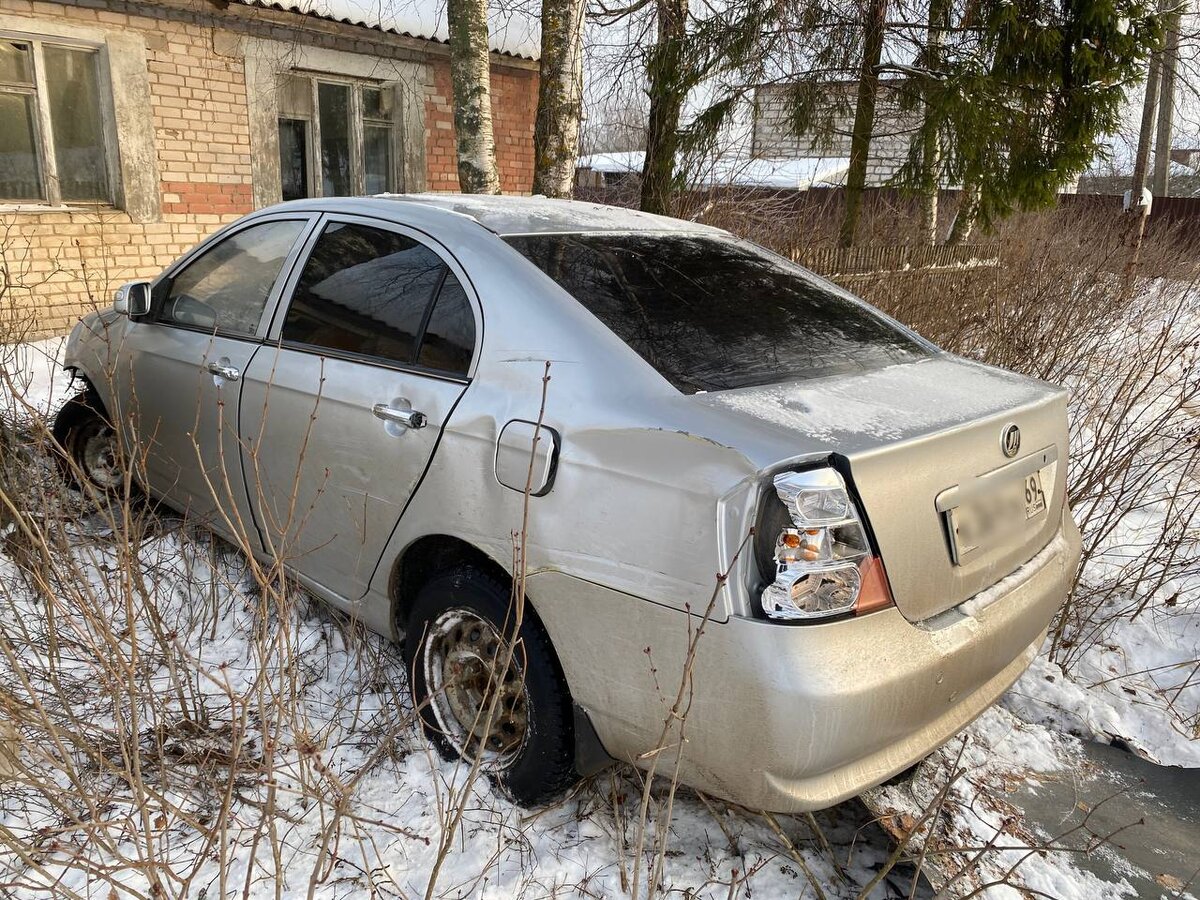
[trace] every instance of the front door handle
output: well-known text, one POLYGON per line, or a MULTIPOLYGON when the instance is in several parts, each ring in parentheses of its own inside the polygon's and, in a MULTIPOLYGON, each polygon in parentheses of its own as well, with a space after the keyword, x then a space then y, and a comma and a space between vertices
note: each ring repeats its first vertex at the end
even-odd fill
POLYGON ((230 382, 235 382, 241 379, 241 373, 239 369, 229 365, 214 361, 207 364, 207 370, 212 374, 230 382))
POLYGON ((427 423, 427 418, 424 413, 410 409, 405 409, 392 406, 382 403, 373 406, 373 415, 383 420, 400 424, 408 428, 417 429, 425 427, 427 423))

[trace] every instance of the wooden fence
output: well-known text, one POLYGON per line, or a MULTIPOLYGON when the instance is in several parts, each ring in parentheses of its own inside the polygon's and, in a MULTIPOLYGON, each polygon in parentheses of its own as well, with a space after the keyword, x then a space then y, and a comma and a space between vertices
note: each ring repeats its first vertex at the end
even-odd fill
POLYGON ((789 254, 793 260, 822 275, 853 275, 924 270, 959 269, 974 267, 995 267, 999 265, 999 243, 946 246, 942 245, 932 246, 915 245, 835 247, 797 247, 789 254))

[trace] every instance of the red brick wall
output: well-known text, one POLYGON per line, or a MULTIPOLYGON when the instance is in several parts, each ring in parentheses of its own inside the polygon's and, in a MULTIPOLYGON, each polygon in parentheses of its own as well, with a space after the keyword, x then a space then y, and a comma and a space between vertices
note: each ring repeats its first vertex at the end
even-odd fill
MULTIPOLYGON (((532 186, 534 161, 533 136, 538 91, 537 72, 509 67, 494 66, 491 73, 493 124, 501 188, 506 193, 530 193, 532 186)), ((453 119, 452 90, 448 61, 440 60, 431 65, 433 85, 426 99, 426 142, 428 189, 434 191, 459 191, 453 119)))
POLYGON ((228 215, 243 215, 253 208, 251 185, 243 183, 176 182, 162 181, 162 209, 165 214, 186 213, 228 215))

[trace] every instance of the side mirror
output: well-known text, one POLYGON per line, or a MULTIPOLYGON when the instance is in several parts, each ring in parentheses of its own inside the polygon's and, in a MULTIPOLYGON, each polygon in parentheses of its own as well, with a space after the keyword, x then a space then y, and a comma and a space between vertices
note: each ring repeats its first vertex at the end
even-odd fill
POLYGON ((146 315, 150 310, 151 291, 149 281, 132 281, 123 285, 115 291, 113 307, 117 312, 122 313, 134 318, 146 315))

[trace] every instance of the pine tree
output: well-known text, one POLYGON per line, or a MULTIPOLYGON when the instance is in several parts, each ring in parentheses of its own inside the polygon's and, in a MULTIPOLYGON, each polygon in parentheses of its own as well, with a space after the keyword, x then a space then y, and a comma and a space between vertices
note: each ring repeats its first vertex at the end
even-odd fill
POLYGON ((907 161, 894 183, 918 193, 926 184, 921 148, 927 140, 936 140, 943 153, 943 177, 966 187, 964 207, 955 221, 951 241, 971 231, 976 219, 986 226, 1015 210, 1052 206, 1062 188, 1080 176, 1102 148, 1102 139, 1117 128, 1126 84, 1137 77, 1160 37, 1156 15, 1143 0, 1066 0, 1062 5, 1041 0, 985 0, 967 3, 957 11, 957 22, 946 30, 955 36, 940 57, 940 68, 916 67, 906 70, 937 115, 925 116, 907 161))

